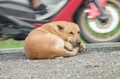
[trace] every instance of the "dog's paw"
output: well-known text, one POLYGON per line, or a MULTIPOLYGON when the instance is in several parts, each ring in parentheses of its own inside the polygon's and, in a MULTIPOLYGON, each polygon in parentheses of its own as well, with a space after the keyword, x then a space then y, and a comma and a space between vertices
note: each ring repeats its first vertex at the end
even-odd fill
POLYGON ((79 52, 84 51, 86 49, 85 45, 81 43, 79 46, 79 52))

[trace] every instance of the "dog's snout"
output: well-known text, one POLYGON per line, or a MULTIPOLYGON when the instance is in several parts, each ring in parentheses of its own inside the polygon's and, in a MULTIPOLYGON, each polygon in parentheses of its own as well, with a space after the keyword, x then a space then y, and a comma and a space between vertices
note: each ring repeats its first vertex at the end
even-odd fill
POLYGON ((76 41, 77 45, 80 45, 81 43, 81 41, 79 39, 76 41))

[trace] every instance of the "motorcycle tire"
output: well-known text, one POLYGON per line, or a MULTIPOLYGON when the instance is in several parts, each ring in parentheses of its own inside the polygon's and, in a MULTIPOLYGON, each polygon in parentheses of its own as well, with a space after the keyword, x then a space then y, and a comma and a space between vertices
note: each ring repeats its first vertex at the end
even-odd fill
POLYGON ((120 0, 118 0, 119 1, 120 3, 120 0))
POLYGON ((105 24, 104 25, 102 24, 98 21, 98 18, 94 19, 96 20, 89 20, 87 13, 86 14, 85 9, 89 6, 84 5, 78 9, 77 13, 76 14, 75 20, 78 25, 79 25, 81 32, 81 37, 88 43, 92 43, 107 42, 116 42, 120 41, 120 3, 116 0, 108 0, 108 5, 105 7, 108 7, 108 9, 105 8, 105 11, 106 9, 108 16, 109 14, 109 21, 105 24), (96 23, 96 25, 95 27, 99 27, 98 26, 97 24, 99 24, 100 27, 101 25, 101 28, 96 29, 98 30, 92 30, 94 29, 91 25, 91 28, 89 25, 91 21, 94 21, 92 22, 96 23), (111 31, 110 29, 114 26, 114 27, 111 31), (98 31, 99 29, 100 31, 100 32, 98 31), (103 32, 101 31, 104 30, 103 32), (116 18, 114 18, 115 16, 116 18), (115 19, 117 18, 117 20, 115 19), (97 23, 95 22, 97 21, 97 23), (117 24, 114 24, 115 23, 117 24), (103 27, 104 26, 106 27, 103 27))

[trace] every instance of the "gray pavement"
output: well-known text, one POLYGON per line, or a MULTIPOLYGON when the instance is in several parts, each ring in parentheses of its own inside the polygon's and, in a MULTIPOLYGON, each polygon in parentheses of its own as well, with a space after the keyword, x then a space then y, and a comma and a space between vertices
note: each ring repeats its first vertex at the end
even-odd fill
POLYGON ((55 59, 41 60, 31 60, 27 59, 24 53, 24 49, 23 48, 13 49, 8 49, 0 50, 0 79, 120 79, 120 44, 119 42, 117 43, 103 43, 87 44, 86 47, 87 47, 86 51, 85 51, 78 55, 77 56, 64 58, 65 57, 59 57, 55 59))

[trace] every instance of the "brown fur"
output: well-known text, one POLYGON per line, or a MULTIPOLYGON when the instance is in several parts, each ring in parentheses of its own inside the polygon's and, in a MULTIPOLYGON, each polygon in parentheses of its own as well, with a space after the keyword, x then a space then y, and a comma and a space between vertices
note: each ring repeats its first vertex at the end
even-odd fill
POLYGON ((31 31, 27 37, 26 36, 24 47, 26 54, 27 57, 31 59, 43 59, 54 58, 60 56, 72 56, 77 55, 79 50, 84 47, 82 46, 84 45, 77 45, 76 40, 80 41, 80 34, 79 36, 80 31, 78 27, 75 23, 62 21, 56 21, 58 22, 53 22, 45 24, 41 27, 35 29, 31 31))

